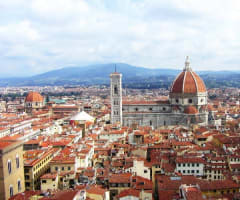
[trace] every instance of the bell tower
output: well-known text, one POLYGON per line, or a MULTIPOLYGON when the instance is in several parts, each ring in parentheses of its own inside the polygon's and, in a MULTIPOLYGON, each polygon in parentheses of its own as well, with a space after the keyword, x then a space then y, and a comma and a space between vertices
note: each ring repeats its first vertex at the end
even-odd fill
POLYGON ((110 82, 111 80, 110 86, 111 92, 110 90, 111 100, 111 122, 112 124, 119 123, 121 126, 122 124, 122 74, 121 74, 117 72, 115 67, 115 72, 110 74, 110 82))

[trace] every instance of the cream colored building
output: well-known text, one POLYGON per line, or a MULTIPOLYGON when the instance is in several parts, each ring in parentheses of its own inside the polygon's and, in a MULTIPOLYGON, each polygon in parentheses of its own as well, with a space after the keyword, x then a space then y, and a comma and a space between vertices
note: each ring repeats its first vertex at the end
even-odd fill
POLYGON ((41 180, 41 189, 42 191, 53 190, 57 190, 58 188, 59 182, 59 178, 57 173, 47 173, 49 174, 45 174, 40 178, 41 180))
POLYGON ((58 153, 60 149, 52 148, 45 150, 30 150, 25 152, 24 165, 25 182, 25 186, 26 190, 33 190, 40 189, 40 177, 47 172, 48 169, 49 171, 49 162, 53 159, 54 155, 58 153))
POLYGON ((18 193, 26 191, 25 190, 24 179, 24 175, 23 154, 23 146, 21 142, 12 140, 0 140, 0 199, 5 200, 9 199, 12 196, 18 193))
POLYGON ((151 179, 151 167, 148 167, 144 165, 144 159, 138 159, 134 160, 133 164, 132 171, 136 176, 140 176, 149 180, 151 179))
POLYGON ((87 189, 86 190, 86 196, 91 199, 98 200, 110 200, 110 192, 106 189, 104 189, 98 186, 91 186, 87 189))

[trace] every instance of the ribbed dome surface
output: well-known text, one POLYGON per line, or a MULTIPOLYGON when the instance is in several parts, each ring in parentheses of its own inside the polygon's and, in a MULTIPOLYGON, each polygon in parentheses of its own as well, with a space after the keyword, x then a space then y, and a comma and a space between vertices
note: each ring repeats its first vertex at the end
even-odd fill
POLYGON ((29 93, 26 98, 25 101, 26 102, 43 102, 44 99, 43 98, 38 92, 29 92, 29 93))
POLYGON ((187 114, 197 114, 198 113, 198 109, 197 111, 196 107, 192 106, 189 106, 185 108, 184 113, 187 114))
POLYGON ((206 88, 204 83, 200 77, 194 72, 190 70, 185 70, 179 74, 173 83, 171 89, 170 93, 186 93, 195 94, 199 92, 206 92, 206 88))

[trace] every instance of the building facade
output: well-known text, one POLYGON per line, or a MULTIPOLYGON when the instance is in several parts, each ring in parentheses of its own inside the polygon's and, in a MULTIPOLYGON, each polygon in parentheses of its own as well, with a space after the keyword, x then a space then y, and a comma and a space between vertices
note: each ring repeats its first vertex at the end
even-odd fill
POLYGON ((18 193, 25 192, 24 177, 23 154, 23 146, 21 142, 12 140, 11 141, 1 140, 0 143, 0 199, 6 200, 10 198, 12 196, 18 193))
POLYGON ((207 97, 207 91, 204 83, 200 77, 191 69, 189 61, 187 57, 183 71, 178 75, 172 84, 169 95, 169 98, 166 100, 150 101, 123 101, 122 105, 116 103, 121 102, 122 97, 121 90, 121 76, 119 73, 115 74, 116 73, 111 74, 111 114, 112 124, 122 119, 122 126, 131 126, 135 125, 146 126, 152 126, 154 129, 160 126, 177 125, 184 125, 195 124, 206 125, 208 122, 207 97))
POLYGON ((24 103, 25 112, 30 113, 32 113, 34 111, 38 111, 42 109, 44 105, 44 98, 37 92, 29 92, 26 98, 25 99, 25 105, 24 103))

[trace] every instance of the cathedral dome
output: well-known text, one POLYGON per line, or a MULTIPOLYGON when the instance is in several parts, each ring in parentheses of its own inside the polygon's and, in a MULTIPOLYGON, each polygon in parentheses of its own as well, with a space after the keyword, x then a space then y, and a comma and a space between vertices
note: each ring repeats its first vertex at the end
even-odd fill
POLYGON ((187 57, 184 70, 179 74, 173 83, 170 90, 170 93, 185 93, 189 94, 204 93, 206 92, 206 88, 204 83, 202 79, 194 72, 192 70, 189 65, 188 57, 187 57))
POLYGON ((25 100, 25 102, 43 102, 44 99, 43 98, 38 92, 29 92, 25 100))
POLYGON ((185 108, 184 111, 185 114, 197 114, 198 113, 198 109, 197 111, 196 107, 192 106, 189 106, 185 108))

